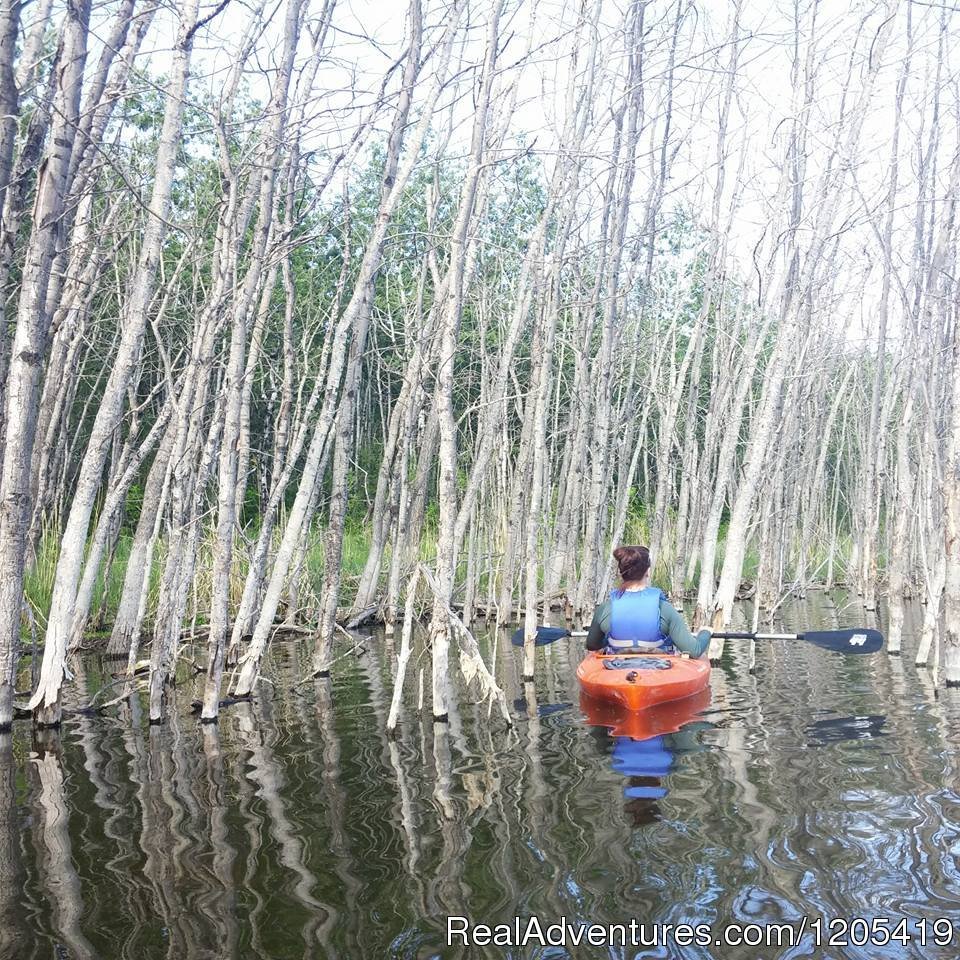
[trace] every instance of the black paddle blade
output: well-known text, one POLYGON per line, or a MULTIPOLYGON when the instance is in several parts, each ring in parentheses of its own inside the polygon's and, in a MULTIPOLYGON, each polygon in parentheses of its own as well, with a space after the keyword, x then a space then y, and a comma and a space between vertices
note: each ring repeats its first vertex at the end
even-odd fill
MULTIPOLYGON (((540 626, 537 631, 535 642, 537 646, 549 644, 559 640, 570 636, 570 632, 566 628, 558 627, 554 627, 540 626)), ((524 640, 524 628, 520 627, 512 634, 511 643, 516 646, 523 646, 524 640)))
POLYGON ((845 654, 870 654, 879 651, 883 645, 883 635, 875 629, 857 628, 843 630, 812 632, 805 632, 801 635, 804 640, 824 649, 845 654))

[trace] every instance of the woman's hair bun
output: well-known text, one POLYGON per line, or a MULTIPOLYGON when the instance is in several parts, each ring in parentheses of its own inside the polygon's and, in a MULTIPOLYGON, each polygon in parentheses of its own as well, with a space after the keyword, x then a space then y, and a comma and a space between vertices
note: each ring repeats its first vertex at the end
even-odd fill
POLYGON ((620 576, 624 582, 640 581, 650 569, 650 558, 649 549, 644 546, 622 545, 615 549, 613 555, 618 565, 620 576))

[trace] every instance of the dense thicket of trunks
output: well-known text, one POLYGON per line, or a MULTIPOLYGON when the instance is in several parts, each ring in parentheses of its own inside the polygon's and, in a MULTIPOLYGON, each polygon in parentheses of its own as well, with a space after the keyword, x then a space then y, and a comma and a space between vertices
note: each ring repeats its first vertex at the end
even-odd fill
POLYGON ((330 671, 339 619, 373 610, 391 635, 402 620, 398 683, 402 685, 417 616, 429 620, 433 714, 446 714, 451 658, 502 709, 503 697, 468 628, 478 615, 526 626, 523 675, 533 677, 535 625, 562 616, 581 623, 611 585, 610 547, 623 539, 650 542, 658 581, 675 596, 695 598, 697 623, 726 624, 745 579, 766 612, 786 594, 845 580, 872 610, 884 594, 890 609, 889 651, 900 652, 906 595, 928 601, 918 661, 939 663, 938 614, 945 608, 945 678, 960 683, 960 397, 957 393, 956 199, 960 178, 952 9, 887 0, 832 11, 814 0, 761 16, 737 1, 711 14, 681 0, 569 3, 547 13, 527 0, 415 0, 371 34, 334 0, 186 3, 160 12, 151 1, 1 1, 0 30, 0 729, 13 720, 22 635, 43 633, 43 667, 25 704, 39 725, 57 724, 70 660, 94 625, 110 627, 108 650, 134 670, 142 645, 150 644, 149 718, 163 720, 184 632, 209 638, 202 719, 215 721, 223 693, 252 694, 276 623, 311 626, 314 674, 330 671))

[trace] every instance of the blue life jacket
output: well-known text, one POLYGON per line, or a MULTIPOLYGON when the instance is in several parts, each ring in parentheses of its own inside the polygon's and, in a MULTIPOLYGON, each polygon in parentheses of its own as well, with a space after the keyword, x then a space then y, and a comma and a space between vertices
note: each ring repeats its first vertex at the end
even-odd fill
POLYGON ((673 650, 669 638, 662 633, 660 627, 660 602, 664 595, 659 588, 649 587, 639 591, 614 590, 610 595, 610 627, 607 643, 609 649, 614 652, 655 650, 660 651, 673 650))

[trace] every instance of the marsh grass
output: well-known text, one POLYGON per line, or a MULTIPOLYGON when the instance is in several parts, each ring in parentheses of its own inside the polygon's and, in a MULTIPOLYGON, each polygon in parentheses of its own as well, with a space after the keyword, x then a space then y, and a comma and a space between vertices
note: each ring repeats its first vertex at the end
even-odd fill
POLYGON ((107 572, 102 565, 95 585, 91 608, 92 613, 104 609, 103 624, 111 624, 119 604, 132 541, 132 537, 125 532, 119 537, 113 560, 107 572))
POLYGON ((29 565, 24 577, 24 597, 38 626, 45 628, 48 621, 57 562, 59 555, 59 533, 52 525, 44 524, 33 563, 29 565))
MULTIPOLYGON (((47 525, 41 535, 34 561, 25 575, 24 593, 38 627, 44 629, 48 620, 59 547, 57 530, 47 525)), ((119 604, 132 541, 128 531, 121 533, 108 573, 101 569, 93 596, 92 615, 102 610, 101 624, 108 629, 114 618, 119 604)), ((355 595, 359 578, 369 555, 371 530, 367 524, 358 519, 349 521, 344 534, 342 559, 343 571, 341 605, 349 605, 355 595)), ((299 583, 299 602, 301 608, 308 617, 317 609, 324 571, 324 528, 314 524, 309 531, 299 583)), ((197 574, 187 615, 204 624, 211 590, 210 576, 213 531, 210 527, 198 543, 197 574)), ((251 525, 237 538, 231 588, 231 603, 239 604, 249 564, 249 554, 258 533, 257 525, 251 525)), ((155 616, 161 576, 166 559, 166 542, 162 539, 157 543, 151 566, 147 621, 152 621, 155 616)), ((437 517, 427 512, 418 553, 420 562, 431 563, 435 559, 437 546, 437 517)), ((626 543, 650 543, 649 519, 642 510, 628 516, 623 537, 626 543)), ((852 537, 845 535, 833 548, 833 579, 839 584, 847 575, 852 537)), ((830 545, 819 539, 811 550, 810 573, 813 580, 825 579, 830 545)), ((742 577, 746 580, 755 580, 759 564, 759 556, 755 547, 747 551, 742 577)), ((669 579, 672 557, 664 556, 654 568, 654 581, 669 579)), ((723 561, 726 529, 722 528, 716 564, 718 574, 723 561)), ((479 597, 486 591, 487 571, 480 571, 479 597)), ((381 576, 385 578, 390 560, 389 548, 384 555, 381 576)), ((465 557, 461 557, 460 576, 465 572, 465 557)), ((279 545, 280 535, 277 531, 274 546, 279 545)))

